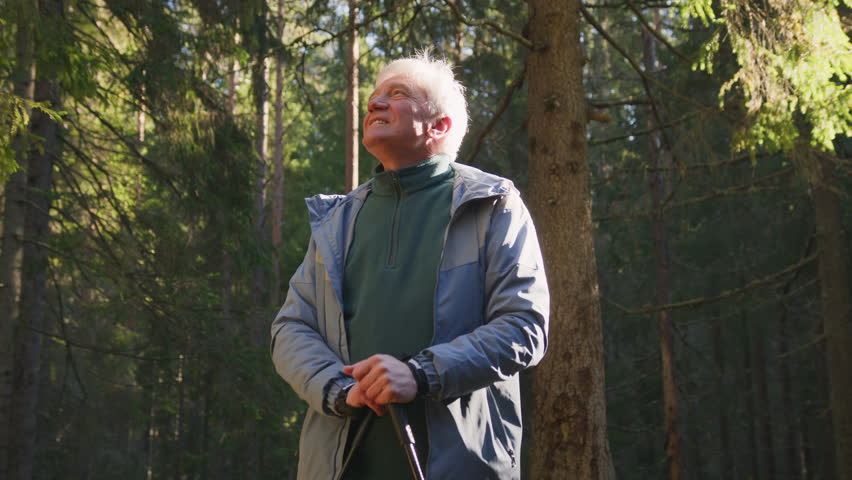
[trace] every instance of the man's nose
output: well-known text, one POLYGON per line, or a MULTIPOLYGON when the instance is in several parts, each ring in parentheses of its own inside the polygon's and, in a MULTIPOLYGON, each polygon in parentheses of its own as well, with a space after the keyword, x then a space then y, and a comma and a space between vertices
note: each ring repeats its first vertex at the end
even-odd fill
POLYGON ((378 96, 369 100, 367 106, 368 112, 372 112, 376 110, 382 110, 387 108, 387 104, 385 100, 382 96, 378 96))

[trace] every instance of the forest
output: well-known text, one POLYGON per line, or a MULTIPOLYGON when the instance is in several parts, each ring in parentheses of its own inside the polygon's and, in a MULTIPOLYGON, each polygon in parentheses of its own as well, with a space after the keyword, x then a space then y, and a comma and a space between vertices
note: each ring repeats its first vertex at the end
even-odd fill
POLYGON ((471 126, 456 160, 513 180, 530 209, 539 233, 552 297, 549 352, 541 365, 523 374, 525 423, 522 463, 525 479, 852 479, 852 317, 849 250, 852 219, 852 2, 847 0, 205 0, 0 0, 0 479, 295 479, 301 421, 307 406, 272 369, 268 331, 306 250, 310 231, 304 198, 321 193, 344 193, 372 176, 376 161, 360 146, 359 126, 377 71, 388 62, 426 48, 451 62, 467 91, 471 126))

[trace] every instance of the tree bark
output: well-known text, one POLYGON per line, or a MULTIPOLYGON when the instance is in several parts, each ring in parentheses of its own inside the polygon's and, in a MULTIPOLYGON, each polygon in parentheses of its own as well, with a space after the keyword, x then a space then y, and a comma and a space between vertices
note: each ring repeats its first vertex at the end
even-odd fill
MULTIPOLYGON (((256 170, 254 208, 255 212, 254 221, 254 228, 255 240, 263 245, 266 237, 265 226, 265 197, 267 161, 268 96, 266 54, 267 56, 267 25, 266 10, 265 5, 255 16, 255 30, 258 48, 252 74, 252 81, 254 97, 256 170)), ((252 345, 259 348, 264 342, 268 318, 264 318, 266 309, 266 296, 262 293, 266 291, 264 269, 262 265, 256 264, 253 270, 253 303, 256 313, 256 317, 249 328, 252 345)))
POLYGON ((606 479, 614 477, 606 435, 603 346, 589 183, 589 168, 586 156, 586 105, 582 85, 582 69, 585 61, 580 46, 579 1, 529 0, 529 37, 534 46, 527 59, 529 76, 529 186, 531 211, 540 231, 539 236, 547 270, 551 297, 550 350, 541 365, 535 370, 533 386, 533 446, 531 450, 531 477, 537 479, 606 479))
MULTIPOLYGON (((266 233, 265 193, 266 189, 268 111, 267 64, 267 57, 268 24, 266 3, 263 3, 255 17, 255 33, 257 37, 257 48, 253 74, 256 155, 257 160, 254 207, 255 211, 254 224, 254 235, 259 247, 267 244, 266 233)), ((262 348, 268 333, 269 318, 268 313, 264 266, 258 262, 253 269, 253 286, 252 290, 253 314, 250 319, 249 333, 251 345, 255 348, 262 348)), ((250 480, 258 479, 261 473, 260 456, 261 441, 258 429, 258 420, 252 417, 248 421, 247 431, 249 436, 247 476, 250 480)))
POLYGON ((173 439, 175 447, 174 452, 175 459, 174 480, 180 480, 185 477, 184 472, 183 459, 186 453, 187 445, 184 431, 185 417, 187 413, 185 406, 185 370, 184 366, 185 362, 185 356, 181 354, 178 361, 178 369, 176 378, 174 379, 177 387, 178 403, 175 414, 173 430, 173 439))
MULTIPOLYGON (((271 227, 273 263, 272 267, 273 275, 272 289, 270 293, 270 304, 276 305, 281 302, 281 290, 280 253, 282 238, 281 232, 283 212, 283 164, 284 160, 283 145, 283 110, 284 106, 283 99, 284 83, 283 64, 279 56, 275 63, 275 77, 274 118, 275 125, 273 157, 273 176, 272 180, 273 188, 271 216, 272 216, 271 227)), ((279 0, 277 8, 277 35, 279 39, 283 39, 284 29, 284 0, 279 0)))
POLYGON ((801 450, 797 444, 797 439, 801 436, 798 407, 794 406, 791 375, 788 356, 790 335, 788 323, 788 310, 785 302, 785 298, 789 292, 790 283, 784 289, 778 303, 780 312, 778 325, 779 331, 778 336, 780 385, 780 398, 782 402, 782 409, 787 423, 783 446, 781 450, 786 461, 787 472, 784 477, 793 480, 801 478, 801 468, 799 463, 801 450))
POLYGON ((759 454, 766 473, 766 478, 772 480, 776 479, 771 416, 771 408, 769 395, 766 362, 766 332, 758 325, 759 319, 751 318, 748 326, 754 330, 750 336, 752 341, 754 354, 754 374, 757 399, 761 409, 757 414, 757 421, 759 426, 760 442, 760 449, 759 454))
MULTIPOLYGON (((10 412, 11 418, 10 478, 18 480, 30 480, 32 475, 37 423, 36 413, 39 401, 39 380, 42 336, 38 331, 43 330, 46 304, 46 286, 48 262, 46 249, 43 245, 44 240, 49 234, 53 163, 58 154, 58 124, 40 111, 34 111, 30 125, 33 134, 43 139, 41 148, 30 151, 27 180, 27 204, 24 236, 22 285, 19 314, 15 327, 15 353, 13 390, 10 412)), ((52 109, 58 109, 58 89, 53 79, 41 78, 36 83, 36 101, 47 101, 52 109)), ((58 1, 55 8, 62 8, 58 1)))
MULTIPOLYGON (((718 378, 716 384, 716 391, 718 402, 718 413, 720 452, 721 458, 720 467, 720 478, 734 478, 734 471, 731 456, 728 421, 728 391, 726 388, 726 372, 724 343, 721 313, 717 310, 715 314, 713 329, 714 361, 718 369, 718 378)), ((712 291, 718 291, 717 287, 712 291)))
POLYGON ((150 388, 148 415, 148 422, 145 441, 146 453, 145 469, 146 471, 146 480, 153 480, 155 471, 154 465, 156 456, 156 441, 159 435, 155 406, 156 392, 159 382, 153 384, 150 388))
POLYGON ((350 192, 358 185, 359 155, 359 65, 359 34, 356 26, 359 12, 355 0, 349 0, 349 26, 351 30, 347 52, 347 76, 348 80, 346 104, 345 142, 346 148, 346 193, 350 192))
MULTIPOLYGON (((761 463, 761 459, 755 426, 756 416, 754 396, 754 373, 752 357, 751 336, 751 329, 745 308, 742 304, 740 307, 740 318, 742 322, 744 335, 743 342, 743 351, 744 385, 743 391, 746 397, 746 413, 745 417, 748 446, 749 449, 747 455, 750 460, 750 465, 751 471, 749 477, 758 480, 762 479, 761 463)), ((740 284, 744 283, 742 278, 740 284)))
POLYGON ((826 357, 830 388, 830 401, 835 447, 836 478, 840 480, 852 480, 852 326, 851 318, 848 243, 843 230, 840 201, 834 181, 834 167, 831 160, 819 154, 818 164, 820 171, 819 178, 813 186, 814 206, 817 232, 816 236, 819 255, 818 264, 823 320, 826 343, 826 357))
MULTIPOLYGON (((9 458, 8 450, 14 438, 10 435, 10 404, 13 386, 13 369, 15 345, 14 338, 15 322, 18 316, 18 305, 21 283, 21 266, 23 251, 22 239, 24 235, 27 162, 25 140, 17 137, 14 142, 17 163, 21 170, 12 174, 4 187, 3 228, 0 243, 0 478, 8 478, 7 471, 9 458)), ((32 101, 34 97, 36 67, 33 54, 34 50, 33 27, 31 20, 38 8, 37 2, 29 2, 29 5, 22 5, 16 32, 16 67, 13 73, 13 94, 21 98, 32 101)))
MULTIPOLYGON (((655 278, 656 300, 658 305, 670 304, 670 259, 664 204, 669 188, 664 173, 671 165, 671 153, 663 143, 655 113, 656 106, 652 105, 647 110, 647 128, 654 132, 649 135, 649 187, 652 201, 655 267, 655 278)), ((680 480, 682 476, 682 455, 679 410, 675 372, 675 353, 673 339, 673 325, 669 310, 661 310, 658 315, 658 326, 660 349, 665 431, 665 448, 668 476, 669 480, 680 480)), ((644 27, 642 31, 643 45, 643 60, 645 71, 652 76, 657 70, 656 45, 652 34, 644 27)), ((659 16, 655 11, 657 23, 659 26, 659 16)))

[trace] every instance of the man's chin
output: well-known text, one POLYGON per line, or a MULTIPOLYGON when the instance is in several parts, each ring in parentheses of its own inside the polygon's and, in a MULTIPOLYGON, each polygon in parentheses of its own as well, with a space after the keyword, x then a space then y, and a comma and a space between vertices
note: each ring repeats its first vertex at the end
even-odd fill
POLYGON ((379 152, 383 151, 383 146, 384 142, 381 136, 371 135, 365 135, 362 139, 362 144, 367 151, 373 155, 378 157, 379 152))

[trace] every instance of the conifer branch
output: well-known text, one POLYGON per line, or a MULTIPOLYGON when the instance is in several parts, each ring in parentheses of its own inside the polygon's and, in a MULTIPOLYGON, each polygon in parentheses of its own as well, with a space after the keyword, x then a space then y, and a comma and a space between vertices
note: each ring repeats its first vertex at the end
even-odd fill
MULTIPOLYGON (((725 196, 741 193, 752 193, 760 191, 764 191, 778 188, 768 187, 758 188, 754 185, 770 180, 787 175, 795 171, 795 167, 789 167, 758 178, 746 183, 720 190, 716 190, 702 196, 692 198, 678 202, 667 203, 664 209, 666 211, 675 208, 692 205, 725 196)), ((649 210, 644 210, 628 215, 610 215, 594 217, 593 221, 606 221, 625 218, 637 218, 651 216, 657 212, 649 210)))
POLYGON ((474 159, 479 152, 486 136, 488 135, 497 121, 507 109, 514 95, 522 84, 526 74, 526 62, 524 62, 522 69, 509 86, 497 110, 488 123, 483 129, 478 137, 474 148, 465 160, 466 164, 471 165, 474 159))
MULTIPOLYGON (((47 269, 50 275, 50 278, 56 292, 58 311, 57 319, 61 330, 62 335, 66 340, 65 344, 66 350, 66 359, 72 370, 76 380, 81 390, 83 399, 87 398, 87 391, 85 385, 80 376, 70 343, 68 343, 68 339, 67 326, 65 320, 65 312, 63 296, 58 282, 56 276, 54 265, 49 261, 47 269)), ((63 390, 65 383, 63 380, 63 390)))
MULTIPOLYGON (((67 345, 72 347, 91 351, 99 353, 130 358, 138 360, 153 361, 171 361, 178 360, 180 357, 157 357, 138 355, 130 351, 107 348, 91 345, 83 344, 61 335, 59 335, 27 325, 27 329, 46 337, 62 345, 67 345)), ((146 346, 138 350, 145 350, 146 346)))
POLYGON ((678 302, 655 306, 650 305, 638 308, 629 308, 621 305, 613 300, 603 297, 604 300, 611 304, 624 313, 630 315, 646 315, 659 312, 685 308, 691 308, 737 296, 760 287, 772 284, 779 279, 789 274, 794 273, 813 262, 818 258, 818 254, 815 253, 803 259, 797 263, 784 269, 761 278, 754 280, 739 288, 725 290, 716 295, 709 297, 699 297, 678 302))
POLYGON ((648 31, 650 33, 659 41, 677 56, 692 65, 693 61, 673 45, 654 28, 652 28, 648 21, 644 17, 640 9, 630 0, 625 0, 626 4, 636 15, 639 20, 648 31))
MULTIPOLYGON (((693 105, 704 111, 724 116, 733 122, 737 120, 716 107, 703 104, 690 97, 673 90, 646 73, 629 54, 602 26, 588 11, 585 7, 581 5, 580 10, 583 16, 607 41, 630 65, 634 71, 638 74, 646 85, 646 92, 649 88, 648 83, 652 84, 661 90, 680 100, 693 105)), ((653 95, 650 100, 653 102, 653 95)))
POLYGON ((130 151, 155 173, 159 176, 162 181, 172 189, 174 193, 179 195, 179 190, 174 185, 164 170, 157 164, 140 152, 136 144, 135 139, 129 140, 119 132, 118 128, 106 119, 102 115, 87 104, 81 102, 81 105, 93 115, 105 126, 120 140, 127 146, 130 151))
MULTIPOLYGON (((658 103, 651 89, 650 82, 658 86, 662 84, 645 72, 643 68, 622 48, 615 41, 603 28, 600 24, 581 4, 579 8, 583 16, 610 44, 614 48, 619 51, 630 64, 636 72, 640 75, 645 91, 650 103, 651 111, 657 125, 664 125, 664 124, 657 108, 658 103)), ((666 130, 663 127, 660 131, 667 150, 674 156, 674 151, 666 130)))
POLYGON ((592 106, 596 108, 608 108, 621 106, 634 105, 647 105, 651 103, 651 101, 647 99, 640 99, 626 98, 628 99, 616 100, 589 100, 588 103, 592 106))
POLYGON ((531 41, 518 34, 505 29, 495 22, 488 20, 481 20, 475 21, 465 18, 453 0, 444 0, 444 3, 448 5, 453 14, 457 20, 468 26, 475 27, 486 26, 491 28, 501 34, 515 40, 530 49, 535 49, 535 47, 531 41))
POLYGON ((654 127, 642 130, 634 131, 627 134, 621 135, 600 140, 590 141, 588 146, 596 146, 611 143, 618 141, 627 139, 631 137, 643 136, 649 134, 683 123, 700 114, 696 113, 691 113, 680 118, 669 122, 665 124, 658 123, 654 127))

